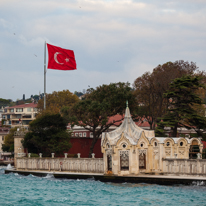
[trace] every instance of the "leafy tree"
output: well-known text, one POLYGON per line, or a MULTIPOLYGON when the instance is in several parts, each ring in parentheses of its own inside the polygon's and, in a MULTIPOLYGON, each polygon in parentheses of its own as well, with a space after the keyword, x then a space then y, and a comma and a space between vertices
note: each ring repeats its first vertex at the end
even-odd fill
POLYGON ((156 131, 156 135, 161 136, 164 131, 163 127, 171 127, 173 137, 177 137, 177 127, 184 127, 188 129, 194 129, 200 136, 205 137, 203 132, 206 128, 206 117, 198 114, 194 107, 196 105, 202 105, 203 101, 197 93, 197 91, 205 89, 204 85, 200 81, 200 77, 196 76, 185 76, 175 79, 170 85, 170 87, 165 96, 169 101, 169 105, 167 113, 163 117, 161 122, 159 122, 156 131))
POLYGON ((70 139, 71 133, 67 131, 67 123, 63 117, 62 118, 60 114, 45 114, 32 121, 29 126, 29 131, 25 136, 24 140, 22 141, 24 148, 27 148, 29 152, 34 153, 43 153, 44 156, 51 156, 51 153, 55 153, 58 155, 62 155, 65 151, 67 152, 71 147, 71 145, 69 141, 70 139))
POLYGON ((89 157, 91 157, 94 147, 101 134, 107 130, 110 126, 114 125, 118 122, 121 122, 123 118, 123 113, 125 109, 127 99, 129 102, 129 106, 132 111, 134 111, 136 107, 137 103, 130 86, 129 83, 124 83, 118 82, 120 83, 112 83, 108 85, 104 85, 100 86, 95 89, 92 88, 87 91, 86 99, 78 102, 71 108, 65 107, 61 110, 64 115, 72 125, 78 125, 83 127, 93 133, 93 139, 90 148, 89 157), (120 114, 119 118, 113 121, 109 121, 109 118, 117 114, 120 114))
POLYGON ((155 68, 154 68, 152 73, 148 72, 137 78, 134 83, 135 94, 139 102, 141 103, 140 106, 143 107, 139 115, 147 119, 147 120, 150 125, 150 129, 155 129, 155 126, 158 121, 158 117, 162 117, 166 113, 168 105, 167 99, 165 99, 164 94, 169 88, 169 84, 176 78, 182 77, 184 75, 192 75, 196 72, 203 75, 202 73, 198 71, 198 68, 195 63, 192 62, 190 63, 182 61, 177 61, 175 62, 168 62, 162 65, 159 65, 155 68))
POLYGON ((11 128, 9 132, 10 133, 5 136, 4 144, 2 144, 2 149, 3 151, 14 152, 14 134, 16 130, 17 132, 17 127, 13 127, 15 128, 11 128))
POLYGON ((9 106, 13 106, 14 105, 11 99, 6 99, 0 98, 0 107, 4 106, 2 107, 9 106))
POLYGON ((69 90, 64 90, 57 92, 55 91, 51 94, 47 94, 46 97, 46 112, 44 109, 44 99, 40 99, 38 102, 37 108, 38 108, 41 114, 50 113, 50 114, 55 113, 59 113, 62 107, 65 106, 71 106, 75 103, 79 101, 78 97, 70 92, 69 90))

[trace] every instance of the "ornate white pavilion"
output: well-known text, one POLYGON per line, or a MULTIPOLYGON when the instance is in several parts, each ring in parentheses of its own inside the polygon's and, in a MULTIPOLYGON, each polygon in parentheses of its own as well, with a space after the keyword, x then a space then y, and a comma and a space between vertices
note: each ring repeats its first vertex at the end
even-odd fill
POLYGON ((122 124, 115 130, 110 132, 106 132, 102 134, 101 149, 103 154, 104 168, 104 174, 125 175, 150 174, 152 173, 159 174, 164 172, 171 173, 195 173, 195 165, 200 164, 200 169, 204 174, 206 171, 205 160, 203 166, 200 161, 200 163, 196 163, 188 161, 191 157, 193 148, 196 148, 196 153, 197 159, 201 159, 201 155, 203 147, 200 138, 190 138, 155 137, 155 134, 153 130, 145 130, 137 126, 131 117, 130 112, 128 105, 127 104, 124 120, 122 124))

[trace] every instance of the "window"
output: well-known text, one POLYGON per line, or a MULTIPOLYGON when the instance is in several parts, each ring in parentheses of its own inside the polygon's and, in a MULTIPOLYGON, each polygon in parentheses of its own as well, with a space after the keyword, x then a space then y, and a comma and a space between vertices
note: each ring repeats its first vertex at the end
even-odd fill
POLYGON ((4 109, 4 112, 7 112, 7 109, 4 109))
POLYGON ((125 143, 121 146, 124 148, 126 148, 127 145, 125 143))
POLYGON ((74 133, 71 133, 72 138, 74 135, 74 133))
POLYGON ((86 137, 86 132, 84 132, 83 135, 83 137, 86 137))
POLYGON ((23 108, 16 108, 16 112, 23 112, 23 108))
POLYGON ((157 142, 154 142, 154 146, 157 147, 157 142))
POLYGON ((139 145, 142 147, 145 145, 142 143, 139 145))
POLYGON ((146 169, 146 155, 143 153, 142 152, 139 156, 139 169, 146 169))
POLYGON ((184 145, 183 142, 180 142, 180 146, 183 146, 184 145))
POLYGON ((107 155, 107 163, 108 171, 112 171, 112 156, 111 155, 107 155))
POLYGON ((25 120, 21 123, 24 125, 29 125, 29 122, 31 122, 31 120, 25 120))
POLYGON ((31 112, 31 108, 27 108, 27 112, 31 112))
POLYGON ((1 118, 6 119, 6 116, 4 115, 1 116, 3 117, 1 118))
POLYGON ((121 170, 129 170, 129 152, 127 151, 120 151, 120 164, 121 170))
POLYGON ((168 142, 167 141, 166 146, 170 146, 170 142, 168 142))
POLYGON ((10 109, 10 112, 14 112, 14 109, 10 109))
POLYGON ((93 134, 94 133, 90 132, 90 137, 93 138, 93 134))
POLYGON ((10 115, 7 115, 7 119, 10 119, 10 115))
POLYGON ((78 133, 75 133, 75 137, 78 137, 79 136, 78 133))
POLYGON ((37 108, 33 108, 33 111, 36 112, 38 111, 37 108))
POLYGON ((197 140, 193 140, 192 143, 191 147, 190 145, 189 155, 189 159, 196 159, 197 158, 197 154, 200 153, 200 149, 198 143, 198 141, 197 140))
POLYGON ((82 137, 82 133, 79 133, 79 137, 82 137))
POLYGON ((17 119, 21 119, 21 114, 19 114, 17 115, 16 116, 17 119))

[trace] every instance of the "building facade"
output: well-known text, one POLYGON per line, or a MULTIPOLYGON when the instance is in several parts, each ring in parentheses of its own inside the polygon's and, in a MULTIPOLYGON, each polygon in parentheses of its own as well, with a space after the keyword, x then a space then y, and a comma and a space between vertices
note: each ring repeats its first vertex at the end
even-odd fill
POLYGON ((4 121, 4 125, 2 126, 16 127, 21 125, 25 127, 26 128, 28 127, 29 123, 30 122, 36 118, 37 112, 37 104, 33 103, 30 103, 26 104, 18 105, 10 107, 6 107, 5 106, 4 111, 2 114, 2 118, 4 121))
POLYGON ((9 133, 10 129, 11 128, 5 127, 0 127, 0 155, 3 151, 2 150, 2 144, 4 144, 5 136, 9 133))
MULTIPOLYGON (((158 174, 169 171, 167 167, 171 161, 172 166, 177 167, 179 171, 183 167, 185 172, 187 170, 192 173, 189 169, 195 166, 190 166, 191 161, 187 161, 196 158, 201 160, 201 155, 203 147, 200 138, 192 138, 160 137, 155 137, 154 131, 150 130, 145 130, 137 126, 133 121, 130 114, 129 107, 126 108, 125 117, 123 123, 116 130, 109 132, 102 133, 101 147, 103 155, 104 167, 104 173, 106 174, 111 173, 115 175, 133 175, 154 173, 158 174)), ((204 174, 206 169, 205 161, 204 160, 203 171, 204 174)))

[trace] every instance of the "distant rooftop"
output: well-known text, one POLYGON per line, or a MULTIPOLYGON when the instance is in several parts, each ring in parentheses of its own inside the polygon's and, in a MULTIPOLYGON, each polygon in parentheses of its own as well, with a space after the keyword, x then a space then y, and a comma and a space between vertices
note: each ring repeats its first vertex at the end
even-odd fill
POLYGON ((26 104, 17 105, 13 106, 4 108, 6 109, 19 108, 25 108, 29 107, 33 108, 37 107, 37 104, 35 103, 30 103, 26 104))

